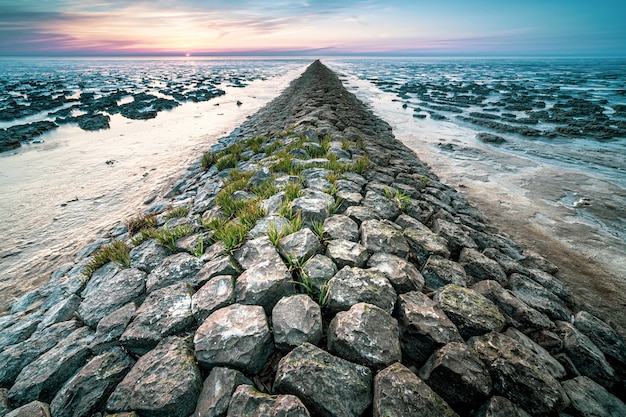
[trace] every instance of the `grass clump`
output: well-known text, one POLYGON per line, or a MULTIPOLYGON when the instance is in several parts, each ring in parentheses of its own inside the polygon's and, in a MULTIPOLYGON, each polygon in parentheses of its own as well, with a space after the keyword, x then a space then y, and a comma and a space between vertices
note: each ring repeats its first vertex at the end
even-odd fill
POLYGON ((355 162, 352 164, 351 171, 353 171, 359 174, 362 174, 369 168, 370 164, 369 156, 365 155, 364 156, 360 158, 355 162))
POLYGON ((174 218, 183 218, 187 216, 189 212, 189 207, 187 206, 181 206, 175 207, 169 206, 165 215, 165 221, 167 221, 174 218))
POLYGON ((225 155, 220 157, 215 164, 218 170, 223 170, 227 168, 235 168, 237 164, 239 159, 236 155, 231 154, 227 154, 225 155))
POLYGON ((301 182, 291 182, 287 183, 284 189, 285 197, 288 202, 290 202, 302 196, 302 187, 300 183, 301 182))
POLYGON ((231 252, 241 246, 245 240, 247 234, 249 230, 245 225, 235 220, 231 220, 226 223, 220 228, 215 231, 214 239, 221 241, 226 251, 231 252))
POLYGON ((154 228, 157 224, 156 214, 146 214, 142 216, 132 218, 127 221, 126 225, 130 236, 135 235, 143 229, 154 228))
POLYGON ((278 192, 278 190, 276 186, 272 180, 268 180, 258 185, 253 187, 251 190, 256 196, 263 200, 268 198, 272 196, 278 192))
POLYGON ((113 262, 121 268, 128 268, 130 265, 130 252, 131 248, 123 241, 118 240, 103 246, 96 251, 91 262, 87 265, 83 271, 83 273, 86 277, 90 278, 97 269, 109 262, 113 262))
POLYGON ((201 165, 204 170, 207 171, 216 163, 219 158, 219 155, 213 152, 205 152, 202 157, 201 161, 201 165))
POLYGON ((174 252, 176 249, 176 241, 181 238, 189 235, 193 233, 193 229, 190 225, 184 224, 186 225, 180 225, 170 229, 167 227, 153 231, 151 236, 161 244, 167 247, 174 252))

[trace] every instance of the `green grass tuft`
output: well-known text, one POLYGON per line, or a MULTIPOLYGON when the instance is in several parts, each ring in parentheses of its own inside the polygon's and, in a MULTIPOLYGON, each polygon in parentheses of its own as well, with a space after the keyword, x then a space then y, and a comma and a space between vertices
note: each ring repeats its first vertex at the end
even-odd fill
POLYGON ((165 221, 167 221, 174 218, 183 218, 187 216, 189 212, 189 207, 187 206, 183 206, 175 207, 169 206, 166 212, 165 217, 165 221))
POLYGON ((170 229, 171 228, 166 227, 161 229, 154 230, 152 237, 158 242, 163 245, 168 247, 173 253, 176 249, 176 241, 181 238, 189 235, 193 233, 193 229, 190 225, 184 224, 186 225, 180 225, 170 229))
POLYGON ((221 241, 226 251, 231 252, 240 247, 243 243, 249 230, 245 225, 237 221, 229 221, 220 228, 215 231, 214 239, 221 241))
POLYGON ((117 240, 103 246, 96 251, 91 262, 87 265, 83 271, 83 273, 86 277, 90 278, 95 271, 107 263, 112 261, 121 268, 128 268, 130 265, 130 252, 131 248, 123 241, 117 240))
POLYGON ((143 229, 152 228, 157 225, 157 220, 155 214, 147 214, 142 216, 132 218, 127 221, 126 225, 130 236, 134 235, 143 229))

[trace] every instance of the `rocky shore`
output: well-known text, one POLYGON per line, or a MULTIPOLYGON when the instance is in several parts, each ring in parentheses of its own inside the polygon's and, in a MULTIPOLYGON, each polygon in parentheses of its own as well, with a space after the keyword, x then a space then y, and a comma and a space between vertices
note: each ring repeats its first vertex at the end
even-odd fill
POLYGON ((23 296, 0 321, 0 417, 7 416, 341 416, 626 416, 626 344, 606 323, 590 314, 555 277, 557 266, 538 254, 527 251, 496 230, 462 195, 443 183, 406 147, 395 139, 388 124, 374 116, 327 68, 317 61, 280 96, 214 147, 175 184, 165 200, 155 203, 145 216, 129 219, 106 239, 82 249, 74 263, 61 266, 44 286, 23 296))

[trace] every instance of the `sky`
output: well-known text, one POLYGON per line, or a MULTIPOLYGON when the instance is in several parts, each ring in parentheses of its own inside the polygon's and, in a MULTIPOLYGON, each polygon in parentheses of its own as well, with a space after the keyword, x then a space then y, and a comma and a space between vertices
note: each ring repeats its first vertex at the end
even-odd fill
POLYGON ((418 55, 626 56, 626 0, 355 0, 32 0, 0 0, 0 55, 173 55, 177 56, 218 55, 418 55))

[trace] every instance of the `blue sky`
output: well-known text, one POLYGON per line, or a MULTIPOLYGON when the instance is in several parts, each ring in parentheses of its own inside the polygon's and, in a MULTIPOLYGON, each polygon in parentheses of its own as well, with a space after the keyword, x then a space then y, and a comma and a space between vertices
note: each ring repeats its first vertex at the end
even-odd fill
POLYGON ((302 54, 317 55, 340 54, 496 55, 575 55, 626 56, 626 1, 605 0, 527 1, 480 0, 476 1, 446 0, 381 1, 375 0, 267 0, 263 1, 241 0, 0 0, 0 55, 122 55, 145 54, 195 55, 208 54, 302 54))

